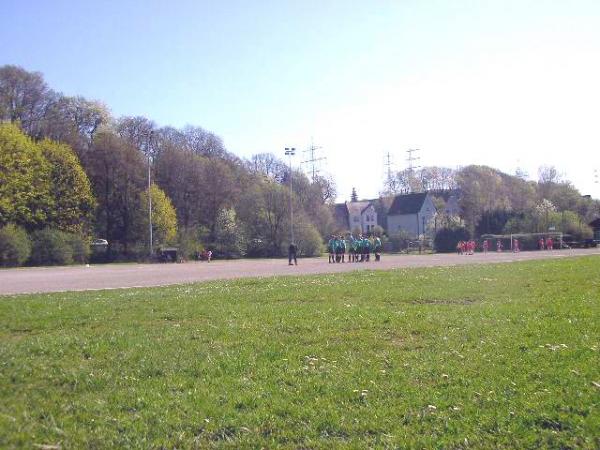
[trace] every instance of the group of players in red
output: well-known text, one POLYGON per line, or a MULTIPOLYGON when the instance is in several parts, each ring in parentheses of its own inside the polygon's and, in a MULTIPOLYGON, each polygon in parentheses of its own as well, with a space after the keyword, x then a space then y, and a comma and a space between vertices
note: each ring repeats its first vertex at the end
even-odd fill
MULTIPOLYGON (((477 244, 473 239, 468 241, 459 241, 457 245, 457 252, 461 255, 473 255, 477 248, 477 244)), ((545 239, 541 237, 538 242, 538 248, 541 250, 554 250, 554 240, 550 237, 545 239)), ((521 248, 520 241, 516 238, 512 240, 512 252, 520 252, 521 248)), ((481 248, 484 254, 490 250, 490 241, 486 239, 482 241, 481 248)), ((496 239, 496 252, 502 252, 504 248, 501 239, 496 239)))

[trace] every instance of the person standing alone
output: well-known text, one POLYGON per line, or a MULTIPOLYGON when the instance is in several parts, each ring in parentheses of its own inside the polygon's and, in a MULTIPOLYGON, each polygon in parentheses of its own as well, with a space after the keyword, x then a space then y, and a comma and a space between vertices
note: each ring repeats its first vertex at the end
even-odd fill
POLYGON ((297 247, 294 242, 290 243, 288 250, 289 264, 290 265, 297 265, 297 247), (294 263, 291 263, 293 259, 294 263))

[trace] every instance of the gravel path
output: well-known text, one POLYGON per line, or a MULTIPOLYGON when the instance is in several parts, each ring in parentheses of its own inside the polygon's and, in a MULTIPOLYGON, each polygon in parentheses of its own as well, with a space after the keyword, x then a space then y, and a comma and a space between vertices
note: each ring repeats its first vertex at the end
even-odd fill
POLYGON ((585 249, 537 252, 476 254, 469 256, 462 256, 453 254, 413 255, 383 255, 381 262, 334 264, 328 264, 327 257, 300 259, 298 266, 288 266, 287 260, 276 259, 200 262, 191 262, 180 264, 118 264, 82 266, 50 267, 7 269, 0 270, 0 295, 123 288, 157 286, 246 277, 263 277, 284 275, 334 273, 362 270, 387 270, 397 268, 445 266, 457 265, 511 262, 538 259, 572 257, 586 255, 600 255, 600 248, 595 249, 585 249))

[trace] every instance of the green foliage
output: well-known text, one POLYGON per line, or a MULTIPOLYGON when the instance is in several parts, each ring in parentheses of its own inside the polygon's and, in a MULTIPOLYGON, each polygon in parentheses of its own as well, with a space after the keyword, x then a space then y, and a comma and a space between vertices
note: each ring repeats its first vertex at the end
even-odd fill
POLYGON ((246 250, 245 241, 242 231, 237 222, 235 210, 231 209, 223 209, 218 213, 215 229, 214 254, 217 256, 228 258, 238 258, 244 255, 246 250))
POLYGON ((30 255, 32 246, 31 241, 27 233, 24 229, 13 224, 8 224, 1 228, 0 229, 0 266, 19 266, 26 262, 30 255))
POLYGON ((572 211, 565 211, 559 212, 550 200, 544 199, 535 207, 531 214, 518 216, 511 219, 507 222, 504 228, 504 233, 543 233, 549 231, 563 232, 570 235, 576 240, 586 239, 591 238, 593 233, 591 229, 578 214, 572 211))
MULTIPOLYGON (((295 239, 299 256, 305 256, 309 257, 322 255, 323 247, 323 240, 319 232, 314 225, 313 225, 308 221, 305 222, 299 221, 298 226, 294 227, 295 233, 295 239)), ((285 251, 287 254, 287 247, 289 247, 289 241, 285 246, 285 251)))
MULTIPOLYGON (((155 245, 161 245, 170 244, 174 242, 177 236, 177 221, 176 212, 172 204, 170 199, 166 196, 165 192, 156 185, 152 184, 150 189, 152 205, 153 240, 155 245)), ((137 225, 139 228, 139 240, 148 243, 149 233, 148 234, 149 214, 148 194, 147 190, 140 193, 139 206, 139 214, 137 220, 137 225)))
POLYGON ((55 229, 46 228, 41 230, 35 231, 32 235, 32 239, 33 243, 31 255, 31 263, 35 265, 65 265, 74 263, 73 253, 73 249, 71 245, 69 234, 55 229))
POLYGON ((49 212, 46 224, 68 232, 81 233, 90 229, 90 224, 96 203, 91 188, 90 182, 77 157, 70 147, 45 139, 38 144, 45 158, 50 165, 51 194, 54 206, 49 212))
POLYGON ((91 251, 88 239, 76 233, 68 233, 56 229, 46 228, 41 230, 35 231, 32 235, 33 242, 30 261, 35 265, 66 265, 76 263, 84 263, 88 260, 91 251))
POLYGON ((207 230, 203 233, 196 228, 187 229, 185 228, 180 228, 177 234, 176 242, 180 253, 184 258, 192 259, 190 258, 196 258, 199 253, 204 249, 202 242, 202 236, 207 234, 207 230))
POLYGON ((77 233, 66 233, 66 240, 72 251, 72 257, 73 263, 79 264, 83 264, 90 260, 89 259, 91 254, 90 242, 89 239, 82 235, 77 233))
POLYGON ((155 288, 16 296, 0 300, 1 373, 0 394, 0 436, 4 448, 33 448, 45 444, 77 449, 96 448, 444 448, 453 449, 598 448, 600 429, 598 403, 600 320, 597 285, 599 256, 507 264, 349 273, 333 275, 247 279, 155 288))
POLYGON ((456 227, 452 228, 443 228, 438 230, 434 239, 434 246, 436 251, 442 253, 447 253, 456 251, 457 245, 459 241, 465 241, 469 239, 469 233, 467 229, 463 227, 456 227))
POLYGON ((0 123, 0 224, 15 223, 29 229, 44 225, 48 218, 48 213, 53 207, 53 200, 50 194, 50 166, 44 158, 39 147, 15 125, 6 123, 0 123))
POLYGON ((389 242, 391 247, 391 251, 397 252, 406 249, 410 240, 409 233, 404 230, 400 230, 400 231, 389 236, 389 242))
POLYGON ((106 131, 102 131, 94 138, 91 149, 83 159, 84 165, 94 191, 98 204, 96 223, 96 233, 109 241, 109 253, 119 252, 127 255, 131 253, 131 247, 139 237, 139 207, 140 195, 146 185, 146 162, 141 152, 113 133, 106 131))

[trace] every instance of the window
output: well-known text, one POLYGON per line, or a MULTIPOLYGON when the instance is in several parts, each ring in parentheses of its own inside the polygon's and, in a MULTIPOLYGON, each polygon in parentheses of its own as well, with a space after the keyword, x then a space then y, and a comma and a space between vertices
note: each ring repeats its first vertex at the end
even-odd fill
POLYGON ((355 223, 359 222, 359 218, 355 216, 353 220, 355 223))

